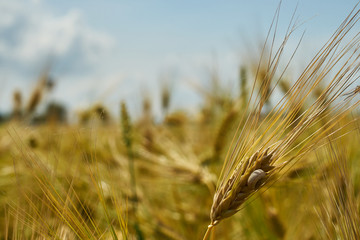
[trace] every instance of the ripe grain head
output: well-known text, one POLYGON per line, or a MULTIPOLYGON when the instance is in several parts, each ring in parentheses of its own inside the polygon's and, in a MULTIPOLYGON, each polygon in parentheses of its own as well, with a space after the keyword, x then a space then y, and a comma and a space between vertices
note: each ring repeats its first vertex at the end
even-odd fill
POLYGON ((359 19, 360 10, 356 9, 357 5, 329 40, 309 64, 294 84, 290 88, 282 99, 264 116, 262 108, 285 72, 282 72, 277 79, 276 74, 284 46, 295 26, 287 33, 279 49, 268 56, 265 78, 265 86, 270 86, 271 81, 276 84, 272 89, 266 88, 270 95, 264 96, 264 89, 260 88, 258 95, 254 94, 255 82, 247 109, 252 109, 252 113, 244 117, 237 130, 226 157, 223 168, 214 197, 210 216, 211 220, 210 229, 223 219, 231 216, 240 210, 241 205, 254 193, 269 182, 273 175, 281 170, 284 166, 295 162, 307 153, 317 147, 322 141, 342 128, 338 123, 344 119, 348 114, 358 106, 360 102, 350 98, 341 99, 344 94, 359 76, 360 64, 359 60, 360 56, 360 33, 352 33, 351 31, 359 19), (318 98, 311 102, 311 95, 321 83, 324 87, 318 98))

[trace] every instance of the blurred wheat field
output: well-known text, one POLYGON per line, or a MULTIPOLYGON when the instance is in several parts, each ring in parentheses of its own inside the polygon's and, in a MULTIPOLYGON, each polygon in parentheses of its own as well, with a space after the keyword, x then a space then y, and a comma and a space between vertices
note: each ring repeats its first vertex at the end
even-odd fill
POLYGON ((240 66, 237 92, 225 87, 215 73, 209 81, 209 86, 196 86, 204 101, 195 115, 182 110, 171 111, 172 91, 168 84, 161 85, 161 103, 156 103, 144 95, 142 116, 135 118, 131 117, 126 102, 119 103, 119 116, 114 116, 101 103, 79 113, 76 122, 66 122, 66 108, 50 102, 42 113, 36 110, 54 86, 47 67, 25 103, 21 92, 14 91, 12 113, 3 118, 0 128, 0 239, 270 239, 360 239, 360 168, 358 96, 359 47, 360 41, 358 29, 359 11, 355 7, 348 17, 305 69, 302 75, 294 79, 285 74, 286 66, 281 66, 280 61, 286 42, 297 26, 292 20, 280 46, 275 45, 277 11, 261 56, 256 63, 240 66), (154 121, 153 104, 160 104, 162 111, 162 120, 154 121))

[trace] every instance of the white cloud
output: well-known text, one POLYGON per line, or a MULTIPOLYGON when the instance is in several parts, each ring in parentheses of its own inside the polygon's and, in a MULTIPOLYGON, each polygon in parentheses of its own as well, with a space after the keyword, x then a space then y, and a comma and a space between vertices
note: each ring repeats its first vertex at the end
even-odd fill
MULTIPOLYGON (((40 1, 12 0, 14 1, 0 1, 0 10, 1 14, 0 21, 0 80, 3 89, 1 98, 2 102, 1 110, 9 110, 11 103, 11 92, 16 88, 22 89, 26 95, 32 85, 29 81, 34 81, 48 60, 53 61, 55 76, 60 75, 65 82, 58 84, 61 89, 64 90, 61 85, 69 86, 69 82, 76 82, 76 75, 83 75, 86 69, 87 76, 94 74, 99 71, 99 62, 105 61, 112 53, 115 47, 114 40, 110 35, 103 33, 92 28, 87 24, 80 10, 73 9, 61 15, 56 15, 40 1)), ((80 81, 85 85, 82 86, 90 85, 80 81)), ((67 98, 66 93, 63 97, 67 98)))
POLYGON ((72 67, 78 67, 87 66, 95 63, 97 59, 104 57, 110 52, 114 46, 114 40, 110 36, 91 29, 84 21, 81 12, 76 10, 72 10, 61 16, 55 16, 50 10, 46 8, 38 1, 24 2, 26 1, 10 1, 0 3, 0 12, 4 13, 0 19, 0 57, 2 62, 11 62, 10 66, 19 65, 30 67, 34 67, 33 63, 38 63, 45 60, 50 57, 57 61, 72 67))

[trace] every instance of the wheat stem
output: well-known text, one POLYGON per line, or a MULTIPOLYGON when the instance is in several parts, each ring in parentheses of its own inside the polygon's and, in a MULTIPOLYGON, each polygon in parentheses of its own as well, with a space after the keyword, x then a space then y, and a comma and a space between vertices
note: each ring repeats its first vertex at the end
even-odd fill
POLYGON ((211 224, 209 225, 208 226, 208 227, 204 235, 203 240, 204 240, 208 239, 209 235, 211 232, 211 231, 215 225, 211 224))

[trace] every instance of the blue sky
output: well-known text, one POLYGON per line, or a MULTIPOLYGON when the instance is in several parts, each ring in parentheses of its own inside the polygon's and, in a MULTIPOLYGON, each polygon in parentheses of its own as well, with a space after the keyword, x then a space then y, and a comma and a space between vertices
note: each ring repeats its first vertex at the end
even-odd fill
MULTIPOLYGON (((0 91, 0 111, 7 111, 11 105, 11 92, 16 88, 27 94, 47 59, 51 59, 53 63, 52 75, 57 79, 57 87, 51 98, 64 103, 74 110, 82 108, 98 101, 104 101, 111 109, 117 109, 120 100, 127 100, 135 113, 141 109, 141 94, 147 90, 155 102, 158 101, 160 79, 172 79, 174 95, 173 108, 189 107, 193 108, 199 101, 198 94, 192 88, 190 83, 204 84, 210 75, 209 69, 216 66, 222 80, 231 86, 237 80, 237 67, 245 62, 248 44, 261 41, 265 37, 279 0, 229 1, 196 0, 170 1, 161 0, 151 1, 129 1, 109 0, 105 1, 83 0, 74 1, 10 0, 0 0, 0 80, 2 87, 0 91)), ((296 61, 301 68, 315 52, 331 35, 357 2, 356 0, 335 1, 283 0, 280 14, 279 35, 286 29, 294 9, 298 5, 296 14, 300 21, 305 21, 289 44, 290 51, 296 45, 299 35, 305 30, 305 37, 296 61)))

